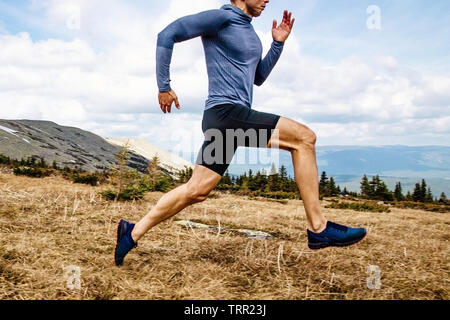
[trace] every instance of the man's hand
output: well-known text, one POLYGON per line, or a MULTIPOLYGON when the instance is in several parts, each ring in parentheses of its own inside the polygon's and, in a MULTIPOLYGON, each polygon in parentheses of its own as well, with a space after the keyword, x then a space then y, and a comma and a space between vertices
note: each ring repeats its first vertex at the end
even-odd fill
POLYGON ((181 109, 180 105, 178 101, 178 97, 177 96, 173 90, 169 90, 171 91, 163 92, 159 92, 158 98, 161 109, 164 113, 171 113, 172 102, 176 104, 175 105, 179 110, 181 109))
POLYGON ((277 28, 277 22, 276 18, 273 22, 272 35, 274 40, 281 42, 285 42, 289 36, 293 27, 295 21, 294 17, 291 21, 292 13, 285 10, 284 13, 282 22, 277 28))

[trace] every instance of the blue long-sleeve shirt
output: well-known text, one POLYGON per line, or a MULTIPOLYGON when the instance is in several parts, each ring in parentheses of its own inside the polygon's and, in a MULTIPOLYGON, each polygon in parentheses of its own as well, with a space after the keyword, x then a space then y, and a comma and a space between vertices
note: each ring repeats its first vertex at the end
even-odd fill
POLYGON ((170 66, 174 44, 180 42, 201 36, 205 53, 209 82, 209 94, 205 106, 206 110, 216 105, 229 103, 242 105, 251 108, 253 97, 253 85, 262 85, 269 75, 277 62, 282 52, 284 43, 273 40, 270 50, 262 60, 262 44, 251 23, 252 18, 240 9, 228 4, 216 10, 210 10, 183 17, 173 22, 158 34, 157 50, 156 57, 157 63, 156 67, 157 81, 160 92, 170 91, 170 66))

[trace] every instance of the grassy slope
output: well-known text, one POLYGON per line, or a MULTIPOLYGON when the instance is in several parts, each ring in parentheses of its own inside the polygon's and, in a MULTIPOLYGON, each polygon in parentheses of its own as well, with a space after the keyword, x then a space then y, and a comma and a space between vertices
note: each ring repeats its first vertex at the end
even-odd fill
POLYGON ((178 215, 176 219, 189 219, 214 224, 218 223, 266 231, 278 235, 276 239, 267 241, 253 240, 234 234, 215 234, 200 230, 184 229, 169 220, 158 226, 139 243, 139 247, 127 257, 124 268, 117 268, 112 265, 112 255, 115 242, 116 223, 122 216, 134 222, 142 217, 163 194, 149 193, 143 201, 124 203, 113 203, 102 200, 98 194, 100 188, 73 184, 60 178, 33 179, 5 174, 0 175, 0 299, 449 299, 449 214, 391 208, 391 213, 361 213, 344 210, 324 209, 328 219, 342 223, 369 228, 369 236, 361 243, 353 247, 340 249, 332 248, 315 253, 307 248, 304 209, 301 201, 290 201, 286 204, 217 194, 205 202, 186 209, 178 215), (81 266, 81 291, 72 291, 66 288, 65 268, 71 265, 81 266), (378 265, 381 269, 381 290, 369 290, 366 286, 368 265, 378 265))

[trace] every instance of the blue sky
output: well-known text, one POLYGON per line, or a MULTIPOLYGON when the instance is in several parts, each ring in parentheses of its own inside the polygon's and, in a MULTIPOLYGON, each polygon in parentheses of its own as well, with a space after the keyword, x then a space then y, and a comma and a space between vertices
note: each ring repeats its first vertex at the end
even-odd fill
MULTIPOLYGON (((301 36, 303 53, 329 61, 338 61, 351 53, 367 57, 380 53, 392 55, 406 65, 437 71, 443 68, 448 70, 450 58, 450 2, 445 0, 422 1, 400 0, 369 1, 363 0, 340 0, 328 1, 306 0, 273 0, 260 18, 254 20, 254 26, 262 30, 267 29, 273 18, 279 19, 284 8, 292 11, 297 20, 294 32, 301 36), (381 8, 382 30, 370 30, 365 26, 368 15, 365 10, 371 5, 376 5, 381 8)), ((29 32, 33 40, 43 40, 53 37, 68 39, 80 35, 76 32, 69 32, 48 28, 45 19, 44 8, 36 8, 30 0, 16 0, 12 1, 0 0, 0 25, 4 31, 13 34, 24 31, 29 32)), ((134 0, 132 5, 150 18, 166 10, 169 2, 134 0)))
MULTIPOLYGON (((427 1, 297 0, 272 0, 261 17, 252 20, 266 50, 271 42, 270 30, 273 18, 280 20, 284 9, 292 11, 296 21, 294 31, 287 43, 280 61, 263 87, 255 89, 255 109, 280 114, 308 125, 319 135, 319 145, 380 145, 393 144, 416 145, 450 145, 450 1, 442 0, 427 1), (369 30, 366 23, 370 15, 366 11, 370 5, 379 6, 382 30, 369 30)), ((183 131, 195 136, 190 140, 200 143, 203 137, 200 128, 202 112, 207 93, 206 71, 201 43, 198 39, 176 45, 171 67, 174 89, 178 92, 183 109, 168 116, 161 114, 155 99, 157 92, 154 70, 154 55, 157 33, 173 20, 186 14, 219 7, 228 1, 216 0, 127 1, 123 0, 24 0, 14 1, 0 0, 0 98, 7 107, 0 110, 0 118, 23 118, 49 120, 65 125, 77 126, 107 137, 139 137, 167 149, 179 143, 166 130, 183 131), (79 28, 68 27, 74 12, 78 12, 79 28)))
POLYGON ((368 59, 372 56, 380 53, 393 56, 407 66, 419 66, 427 69, 438 70, 442 67, 448 70, 450 58, 450 2, 445 0, 433 1, 390 0, 386 1, 343 0, 323 1, 295 0, 291 1, 272 1, 268 10, 260 21, 255 21, 255 25, 262 28, 270 22, 271 17, 285 8, 293 11, 297 17, 295 33, 299 35, 303 43, 302 47, 305 54, 320 58, 329 61, 338 61, 351 54, 359 55, 368 59), (367 17, 371 16, 365 12, 370 5, 377 5, 381 11, 381 30, 369 30, 366 26, 367 17))

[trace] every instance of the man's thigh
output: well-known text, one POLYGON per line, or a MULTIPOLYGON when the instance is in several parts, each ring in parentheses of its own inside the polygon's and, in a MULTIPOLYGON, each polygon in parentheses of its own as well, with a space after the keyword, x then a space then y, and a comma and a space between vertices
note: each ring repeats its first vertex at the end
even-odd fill
POLYGON ((277 124, 282 117, 276 114, 259 111, 245 107, 238 108, 235 108, 229 117, 232 121, 234 131, 230 133, 236 137, 232 139, 227 138, 228 143, 234 140, 236 147, 267 148, 270 140, 274 133, 277 124))
POLYGON ((301 142, 305 141, 309 141, 315 136, 313 131, 305 125, 298 122, 289 118, 281 117, 277 124, 274 132, 268 144, 268 148, 272 148, 285 150, 290 151, 296 149, 301 142))

